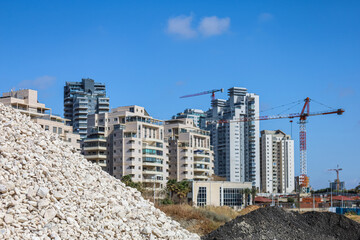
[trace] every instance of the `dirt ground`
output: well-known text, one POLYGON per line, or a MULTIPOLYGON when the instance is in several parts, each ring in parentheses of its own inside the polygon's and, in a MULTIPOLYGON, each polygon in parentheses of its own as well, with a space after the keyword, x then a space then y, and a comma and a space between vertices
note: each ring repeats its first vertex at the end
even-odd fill
POLYGON ((360 240, 360 224, 342 215, 326 212, 309 212, 301 214, 294 212, 287 212, 280 208, 274 207, 263 208, 253 211, 248 214, 238 217, 231 221, 226 223, 214 231, 207 235, 202 237, 203 240, 238 240, 243 239, 256 240, 260 239, 265 240, 281 239, 286 240, 294 239, 305 240, 313 239, 324 240, 333 240, 337 239, 350 240, 360 240))
POLYGON ((359 223, 360 223, 360 215, 346 215, 346 217, 347 217, 359 223))

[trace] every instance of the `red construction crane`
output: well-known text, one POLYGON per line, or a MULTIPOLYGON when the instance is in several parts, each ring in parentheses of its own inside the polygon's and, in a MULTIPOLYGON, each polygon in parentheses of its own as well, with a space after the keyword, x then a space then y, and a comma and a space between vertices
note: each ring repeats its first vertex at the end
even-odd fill
POLYGON ((223 87, 222 89, 215 89, 211 90, 198 93, 194 94, 193 94, 182 96, 179 98, 184 98, 197 96, 201 95, 212 94, 211 96, 212 100, 215 100, 215 92, 222 92, 224 91, 223 87))
POLYGON ((300 132, 300 176, 299 178, 300 186, 306 188, 309 184, 309 180, 307 174, 307 164, 306 141, 306 128, 307 118, 311 116, 334 114, 342 115, 345 111, 343 109, 339 109, 332 111, 326 111, 316 112, 310 113, 310 103, 311 99, 307 97, 304 101, 306 101, 302 109, 301 113, 286 114, 280 115, 267 116, 251 117, 250 118, 246 117, 240 119, 234 120, 220 120, 215 122, 220 123, 243 122, 251 121, 276 119, 291 118, 289 119, 295 118, 299 118, 300 132))
POLYGON ((340 169, 338 164, 336 169, 329 169, 329 171, 336 171, 337 175, 337 181, 336 179, 337 183, 337 191, 339 191, 340 186, 339 171, 343 170, 341 167, 340 169))

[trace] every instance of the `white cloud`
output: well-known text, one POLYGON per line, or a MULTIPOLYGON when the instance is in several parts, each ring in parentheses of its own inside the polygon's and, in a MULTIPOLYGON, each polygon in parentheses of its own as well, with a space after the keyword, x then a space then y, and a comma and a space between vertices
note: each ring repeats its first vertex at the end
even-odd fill
POLYGON ((185 81, 177 81, 176 84, 178 86, 180 86, 185 85, 185 81))
POLYGON ((55 83, 56 79, 55 77, 44 75, 46 76, 39 77, 33 80, 25 80, 21 81, 18 85, 18 88, 30 88, 36 90, 42 90, 46 89, 50 87, 55 83))
POLYGON ((274 18, 272 14, 268 13, 261 13, 258 17, 258 21, 261 22, 266 22, 270 21, 274 18))
POLYGON ((214 16, 210 17, 204 17, 201 21, 198 28, 199 32, 205 36, 221 35, 227 31, 230 25, 230 18, 226 17, 227 18, 218 18, 217 16, 214 16))
POLYGON ((172 18, 171 18, 168 20, 167 31, 169 34, 173 34, 184 38, 192 38, 197 36, 197 32, 193 29, 192 29, 191 25, 193 18, 192 16, 187 16, 181 15, 183 16, 179 16, 172 18))
POLYGON ((349 97, 354 95, 355 94, 355 90, 353 88, 349 87, 345 88, 340 88, 339 91, 339 96, 343 98, 344 97, 349 97))

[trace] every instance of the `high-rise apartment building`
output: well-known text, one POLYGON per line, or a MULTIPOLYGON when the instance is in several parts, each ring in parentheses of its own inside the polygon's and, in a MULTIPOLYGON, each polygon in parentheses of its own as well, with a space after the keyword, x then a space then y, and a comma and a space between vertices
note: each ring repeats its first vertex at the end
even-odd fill
POLYGON ((207 111, 207 121, 209 121, 208 129, 211 131, 211 144, 214 148, 215 158, 215 174, 222 177, 225 177, 227 181, 236 182, 252 182, 258 189, 260 186, 260 167, 259 144, 259 121, 239 121, 239 120, 255 118, 259 116, 259 96, 252 93, 248 93, 246 88, 233 87, 228 90, 228 100, 217 99, 212 101, 212 108, 207 111))
POLYGON ((165 137, 169 146, 169 178, 179 181, 183 180, 206 181, 210 179, 213 174, 214 162, 214 154, 212 150, 212 146, 210 144, 210 132, 196 127, 193 119, 185 118, 173 119, 165 122, 165 137))
MULTIPOLYGON (((98 164, 104 171, 108 171, 107 156, 107 149, 108 151, 107 144, 107 138, 104 136, 107 136, 108 131, 105 131, 106 127, 102 126, 94 126, 90 128, 89 127, 87 137, 83 139, 82 153, 84 154, 85 158, 93 163, 98 164)), ((91 116, 90 114, 89 117, 91 116)))
POLYGON ((151 117, 143 107, 134 105, 132 106, 120 107, 113 109, 110 113, 95 114, 89 115, 88 122, 89 128, 88 137, 84 141, 85 156, 88 160, 99 163, 103 168, 116 178, 120 178, 126 175, 131 175, 133 182, 142 182, 145 188, 152 188, 161 189, 165 187, 168 179, 168 149, 165 141, 164 128, 164 122, 151 117), (106 159, 106 166, 101 165, 104 159, 106 159), (92 147, 97 149, 91 149, 92 147))
POLYGON ((69 124, 73 127, 73 131, 80 134, 80 136, 82 139, 86 137, 87 133, 87 118, 89 114, 99 114, 104 113, 109 111, 109 99, 106 94, 105 84, 94 82, 94 80, 88 78, 83 80, 80 82, 66 82, 66 85, 64 87, 64 117, 70 119, 69 124))
POLYGON ((174 116, 173 115, 173 119, 181 119, 186 118, 193 119, 195 126, 199 128, 204 129, 206 128, 206 114, 203 110, 197 109, 185 109, 184 112, 178 113, 174 116))
POLYGON ((267 193, 290 193, 295 190, 295 185, 294 181, 295 177, 294 168, 294 140, 291 139, 291 137, 280 130, 275 131, 263 130, 261 133, 260 147, 261 149, 260 159, 261 177, 261 191, 267 193))
POLYGON ((26 89, 14 91, 3 93, 2 97, 0 97, 0 102, 17 110, 24 114, 28 115, 32 121, 38 123, 44 130, 50 131, 59 135, 60 139, 70 144, 77 149, 80 150, 80 137, 78 134, 74 134, 71 127, 67 125, 68 119, 63 118, 57 115, 51 113, 51 108, 46 107, 44 103, 39 103, 38 98, 38 93, 36 90, 26 89))

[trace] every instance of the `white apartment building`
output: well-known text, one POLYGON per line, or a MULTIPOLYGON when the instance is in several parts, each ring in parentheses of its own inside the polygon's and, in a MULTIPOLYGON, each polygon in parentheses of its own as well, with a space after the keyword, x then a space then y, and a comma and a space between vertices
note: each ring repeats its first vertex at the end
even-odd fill
MULTIPOLYGON (((105 169, 113 176, 120 179, 122 176, 131 175, 134 182, 142 182, 145 188, 155 188, 159 190, 165 187, 168 179, 168 150, 165 142, 163 121, 152 118, 143 107, 134 105, 132 106, 120 107, 113 109, 110 113, 94 114, 88 116, 88 137, 95 127, 103 127, 101 137, 106 138, 106 149, 102 150, 103 155, 101 159, 106 156, 106 165, 105 169)), ((86 158, 92 154, 97 154, 98 152, 94 151, 85 153, 86 158)), ((99 144, 103 141, 100 137, 98 144, 92 143, 98 147, 104 144, 99 144)), ((84 147, 88 146, 89 137, 85 139, 84 147)))
POLYGON ((71 120, 60 117, 51 113, 51 108, 46 107, 44 103, 39 103, 38 98, 38 93, 36 90, 26 89, 22 90, 14 91, 3 93, 0 98, 0 102, 17 110, 26 115, 30 117, 33 122, 40 124, 41 127, 46 130, 58 134, 63 141, 68 143, 74 147, 78 150, 80 150, 80 135, 73 133, 72 128, 66 124, 71 120))
POLYGON ((169 178, 179 181, 183 180, 206 181, 210 179, 214 172, 214 155, 210 141, 210 132, 208 131, 202 130, 195 125, 193 119, 187 118, 182 118, 180 119, 174 119, 165 121, 165 137, 169 146, 169 178))
POLYGON ((94 126, 90 128, 89 127, 87 137, 83 139, 83 141, 82 152, 86 159, 92 162, 93 163, 98 164, 104 171, 108 171, 107 164, 107 139, 105 136, 108 131, 105 131, 105 127, 101 126, 94 126))
POLYGON ((206 114, 203 110, 197 109, 185 109, 184 112, 178 113, 174 116, 173 115, 172 119, 177 119, 186 118, 193 119, 195 126, 200 128, 202 129, 206 129, 206 114))
POLYGON ((294 140, 291 139, 291 137, 280 130, 272 131, 267 130, 263 130, 261 133, 261 138, 260 142, 261 150, 261 192, 270 193, 290 193, 294 191, 295 187, 294 178, 295 180, 294 159, 294 140))
POLYGON ((257 118, 259 115, 259 96, 252 93, 248 93, 246 88, 233 87, 227 90, 229 96, 228 100, 217 99, 212 101, 212 108, 207 111, 207 120, 209 123, 208 128, 211 132, 211 143, 214 147, 215 159, 215 174, 222 177, 225 177, 227 181, 236 182, 250 182, 259 189, 260 187, 260 171, 259 140, 259 121, 238 121, 245 118, 257 118), (219 122, 219 120, 227 120, 224 122, 219 122))

